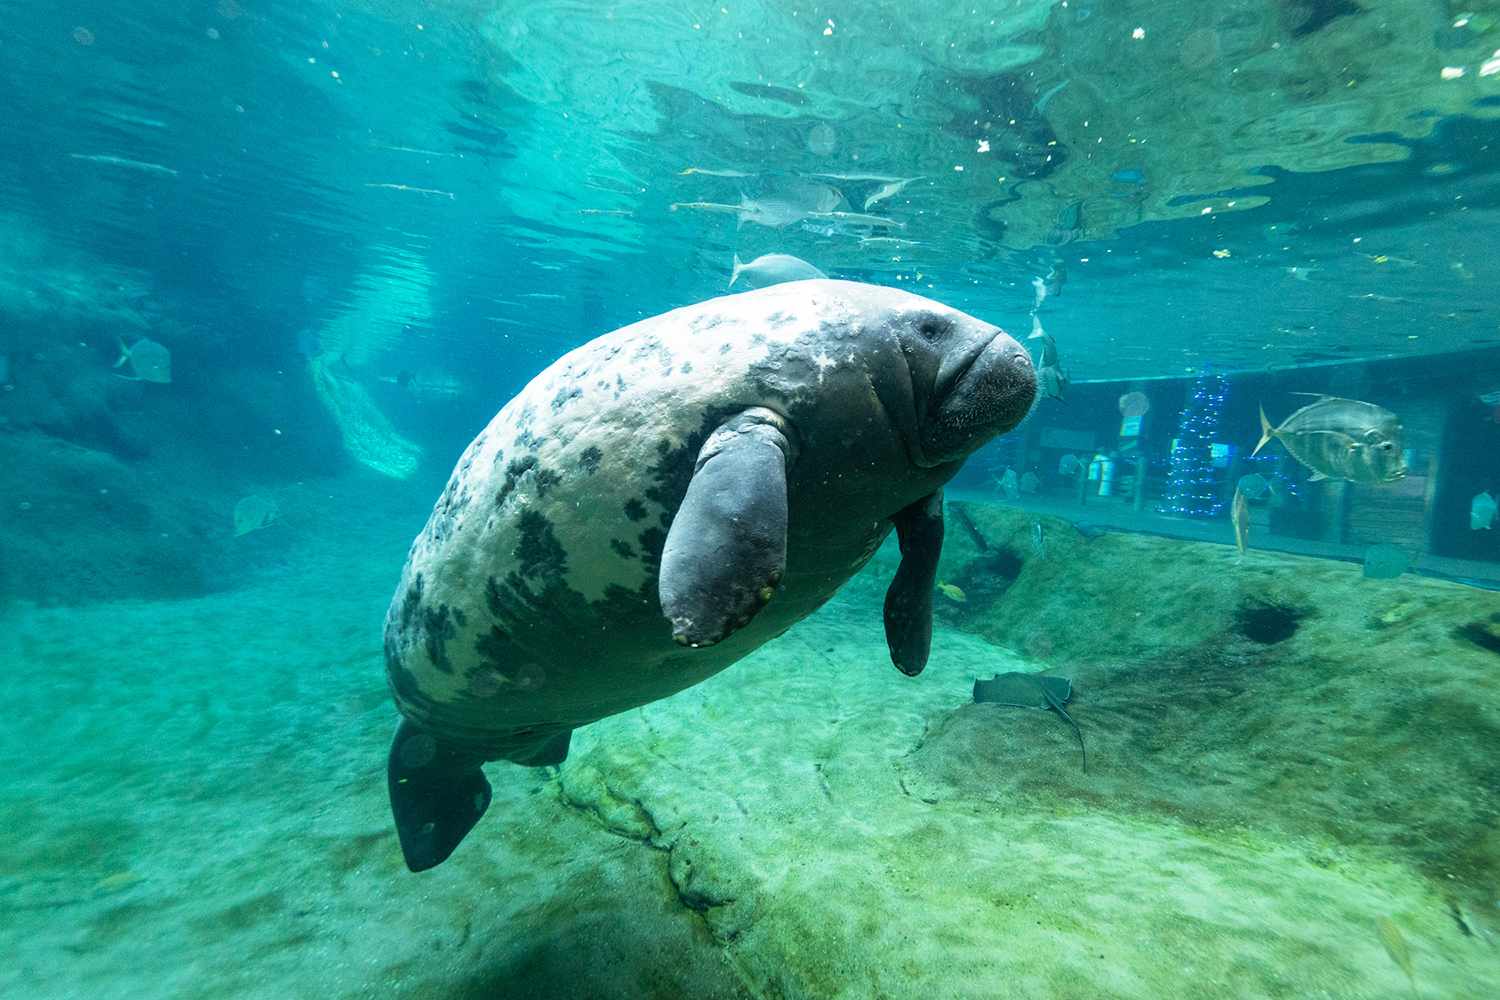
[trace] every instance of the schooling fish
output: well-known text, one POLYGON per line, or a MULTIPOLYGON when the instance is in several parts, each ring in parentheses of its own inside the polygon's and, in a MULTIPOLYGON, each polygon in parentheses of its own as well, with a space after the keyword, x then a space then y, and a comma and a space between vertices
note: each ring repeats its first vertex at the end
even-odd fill
POLYGON ((746 285, 752 288, 759 288, 778 283, 809 279, 823 279, 828 276, 808 262, 792 255, 774 253, 760 256, 747 263, 742 263, 736 254, 733 258, 732 272, 728 287, 733 287, 742 277, 746 285))
POLYGON ((875 227, 889 227, 897 229, 905 229, 905 223, 873 215, 840 211, 815 211, 807 213, 809 217, 830 219, 853 225, 861 225, 875 227))
POLYGON ((1375 404, 1323 395, 1315 402, 1296 411, 1278 427, 1273 427, 1262 406, 1260 412, 1262 435, 1252 455, 1257 453, 1274 438, 1280 440, 1294 458, 1313 472, 1312 480, 1339 479, 1368 484, 1390 483, 1403 478, 1407 472, 1402 449, 1402 428, 1395 414, 1375 404))
POLYGON ((679 172, 684 176, 697 174, 725 178, 747 178, 755 175, 741 171, 726 169, 718 169, 690 166, 679 172))
POLYGON ((738 224, 752 223, 770 228, 783 228, 811 216, 835 218, 842 217, 847 213, 815 210, 819 208, 830 209, 838 203, 840 195, 829 187, 826 192, 815 191, 801 201, 788 197, 777 196, 754 199, 742 196, 739 204, 704 202, 682 202, 669 204, 669 210, 675 212, 681 209, 691 209, 705 212, 736 215, 738 224))
POLYGON ((113 367, 120 368, 128 362, 131 366, 132 375, 115 375, 125 380, 142 381, 165 384, 171 382, 171 352, 164 346, 147 338, 141 338, 128 347, 120 338, 120 356, 113 367))
POLYGON ((915 177, 890 180, 885 183, 875 192, 866 199, 862 207, 867 212, 876 204, 897 194, 913 181, 921 178, 915 177))

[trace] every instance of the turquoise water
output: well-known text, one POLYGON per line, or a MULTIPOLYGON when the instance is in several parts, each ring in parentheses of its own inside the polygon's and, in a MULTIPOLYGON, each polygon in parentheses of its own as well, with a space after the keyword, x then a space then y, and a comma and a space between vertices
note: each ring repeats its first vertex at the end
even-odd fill
MULTIPOLYGON (((1479 0, 900 3, 192 2, 0 3, 0 650, 9 723, 0 739, 0 893, 4 996, 820 997, 1481 996, 1500 977, 1496 655, 1500 650, 1500 314, 1500 5, 1479 0), (386 758, 399 717, 386 676, 441 751, 481 756, 494 802, 448 860, 416 874, 391 816, 386 758), (1054 709, 975 703, 975 680, 1041 671, 1067 677, 1089 767, 1054 709), (710 433, 752 407, 754 450, 702 457, 731 516, 694 507, 688 486, 710 433), (946 480, 941 563, 915 510, 946 480), (931 661, 913 678, 899 649, 931 619, 931 661), (626 353, 561 356, 640 320, 626 353), (922 316, 962 313, 925 361, 922 316), (810 273, 887 289, 781 283, 810 273), (906 579, 896 625, 885 602, 891 579, 906 579), (571 730, 565 760, 534 747, 571 730)), ((463 803, 420 774, 422 803, 463 803)))

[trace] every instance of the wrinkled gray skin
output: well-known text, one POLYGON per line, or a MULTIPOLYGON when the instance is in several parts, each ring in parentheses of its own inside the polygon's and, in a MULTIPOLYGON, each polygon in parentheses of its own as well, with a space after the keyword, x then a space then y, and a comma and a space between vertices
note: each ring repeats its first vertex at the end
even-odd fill
POLYGON ((930 300, 898 290, 843 281, 809 280, 719 298, 654 317, 600 338, 559 359, 505 406, 466 451, 411 552, 386 622, 388 680, 404 719, 390 756, 390 791, 407 864, 417 871, 444 860, 489 804, 480 762, 500 759, 533 765, 562 761, 572 728, 680 691, 723 669, 816 610, 864 565, 894 526, 900 537, 903 559, 886 601, 885 624, 893 661, 907 675, 924 668, 931 636, 931 597, 942 536, 940 489, 972 451, 1022 420, 1032 403, 1037 381, 1027 352, 1000 329, 930 300))

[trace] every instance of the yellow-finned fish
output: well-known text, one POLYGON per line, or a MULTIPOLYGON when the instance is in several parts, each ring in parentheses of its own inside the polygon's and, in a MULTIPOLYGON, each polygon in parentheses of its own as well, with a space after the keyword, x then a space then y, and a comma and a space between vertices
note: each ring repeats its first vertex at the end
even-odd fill
POLYGON ((955 602, 960 603, 966 602, 967 598, 965 592, 958 586, 947 582, 939 581, 936 588, 946 597, 955 602))

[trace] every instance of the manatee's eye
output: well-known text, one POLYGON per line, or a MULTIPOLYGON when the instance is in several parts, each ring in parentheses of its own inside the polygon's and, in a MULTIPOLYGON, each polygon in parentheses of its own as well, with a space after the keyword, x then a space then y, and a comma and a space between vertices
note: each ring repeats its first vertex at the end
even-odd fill
POLYGON ((1394 449, 1394 443, 1387 441, 1379 445, 1380 449, 1388 452, 1394 449))
POLYGON ((949 332, 951 328, 951 323, 945 319, 935 316, 925 316, 917 322, 917 333, 927 341, 936 341, 949 332))

